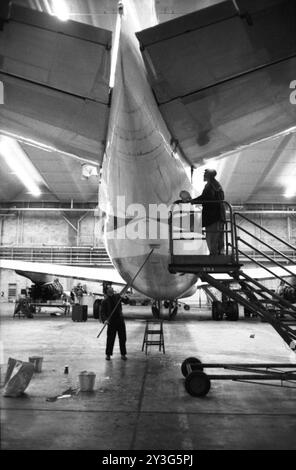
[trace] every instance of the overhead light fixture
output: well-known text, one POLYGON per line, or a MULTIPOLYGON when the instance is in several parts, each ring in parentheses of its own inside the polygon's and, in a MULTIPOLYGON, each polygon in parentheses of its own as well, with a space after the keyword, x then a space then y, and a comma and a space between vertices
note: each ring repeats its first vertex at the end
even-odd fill
POLYGON ((98 167, 93 165, 87 164, 83 164, 81 165, 82 169, 82 179, 89 179, 89 177, 93 176, 97 176, 99 175, 98 171, 98 167))
POLYGON ((291 198, 295 196, 296 194, 295 181, 293 185, 292 184, 287 187, 285 192, 284 195, 285 198, 291 198))
MULTIPOLYGON (((114 89, 115 77, 116 67, 119 49, 120 34, 121 26, 121 21, 122 11, 118 10, 118 14, 117 16, 115 30, 111 53, 111 59, 110 74, 109 85, 110 89, 114 89)), ((123 8, 122 2, 118 2, 120 3, 123 8)))
POLYGON ((28 190, 33 196, 38 197, 41 195, 41 191, 37 183, 43 183, 43 179, 29 159, 24 151, 17 141, 6 136, 0 135, 0 154, 4 159, 6 163, 22 183, 26 186, 28 190))
POLYGON ((62 21, 66 21, 69 20, 70 16, 69 10, 67 5, 64 0, 52 0, 52 11, 54 16, 55 16, 62 21))
POLYGON ((35 147, 47 152, 56 152, 61 155, 67 157, 86 163, 88 163, 94 166, 100 166, 100 164, 89 158, 81 157, 72 153, 67 152, 60 149, 43 143, 39 141, 36 141, 26 137, 21 136, 18 134, 12 133, 0 128, 0 135, 4 135, 9 137, 27 145, 35 147))
POLYGON ((296 187, 295 183, 296 175, 293 170, 294 169, 290 169, 290 166, 289 166, 285 168, 284 167, 282 176, 279 178, 279 182, 283 188, 284 189, 283 194, 284 197, 288 199, 296 196, 296 187))

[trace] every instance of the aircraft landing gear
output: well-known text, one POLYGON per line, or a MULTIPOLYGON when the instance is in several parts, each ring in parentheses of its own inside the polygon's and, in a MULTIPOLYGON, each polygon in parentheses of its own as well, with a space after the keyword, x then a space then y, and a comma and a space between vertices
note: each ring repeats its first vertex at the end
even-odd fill
POLYGON ((237 321, 239 318, 239 312, 238 303, 234 301, 228 301, 223 303, 227 305, 225 305, 226 315, 227 319, 231 321, 237 321))
POLYGON ((152 310, 152 314, 155 319, 159 319, 160 317, 161 307, 161 303, 158 299, 157 301, 154 301, 151 308, 152 310))
POLYGON ((223 309, 222 302, 216 300, 212 302, 212 316, 213 320, 218 321, 223 319, 223 309))
POLYGON ((223 302, 216 300, 215 299, 212 303, 212 316, 213 320, 218 321, 222 320, 225 313, 227 319, 231 321, 237 321, 239 318, 239 310, 237 302, 231 301, 223 301, 223 302))
POLYGON ((175 302, 170 302, 169 309, 169 320, 173 320, 176 316, 178 312, 178 303, 177 301, 175 302))
MULTIPOLYGON (((168 318, 169 320, 173 320, 176 316, 178 312, 178 308, 179 306, 178 301, 174 301, 166 300, 163 303, 163 307, 169 310, 168 313, 168 318)), ((159 319, 161 315, 161 312, 162 302, 159 300, 153 302, 152 307, 152 314, 155 319, 159 319)))

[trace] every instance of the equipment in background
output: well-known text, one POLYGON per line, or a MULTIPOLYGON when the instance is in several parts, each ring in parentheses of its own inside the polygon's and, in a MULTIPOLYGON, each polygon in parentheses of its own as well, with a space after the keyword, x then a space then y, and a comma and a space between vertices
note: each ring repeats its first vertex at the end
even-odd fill
POLYGON ((54 307, 62 310, 66 316, 70 311, 70 299, 63 290, 63 287, 57 278, 52 279, 52 277, 47 275, 43 275, 27 272, 24 274, 23 272, 19 273, 16 270, 17 273, 30 279, 33 283, 30 288, 24 289, 21 290, 21 294, 15 305, 13 316, 18 316, 20 319, 20 315, 26 316, 28 318, 33 318, 33 313, 40 312, 42 307, 54 307))
POLYGON ((77 322, 83 322, 87 321, 88 315, 88 307, 89 306, 85 305, 74 304, 72 307, 72 321, 77 322))
POLYGON ((83 284, 79 283, 75 286, 73 286, 73 288, 71 292, 75 294, 74 295, 75 303, 82 305, 82 301, 84 294, 87 294, 87 290, 86 285, 81 285, 83 284))

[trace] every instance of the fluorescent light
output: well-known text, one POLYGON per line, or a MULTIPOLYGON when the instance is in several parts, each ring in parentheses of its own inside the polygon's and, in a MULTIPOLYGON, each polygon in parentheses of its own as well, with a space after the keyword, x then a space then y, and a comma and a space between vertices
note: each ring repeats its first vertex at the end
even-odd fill
POLYGON ((285 198, 291 198, 295 196, 296 194, 295 181, 294 184, 290 186, 287 187, 285 192, 284 195, 285 198))
POLYGON ((43 182, 41 175, 37 171, 17 141, 8 137, 4 136, 0 136, 0 153, 11 170, 26 187, 33 196, 37 197, 41 195, 41 191, 37 183, 43 182))
POLYGON ((279 180, 279 182, 284 189, 283 197, 287 198, 291 198, 295 196, 296 196, 296 183, 295 185, 296 177, 296 173, 294 176, 293 168, 287 176, 287 174, 290 168, 289 167, 284 169, 285 173, 283 174, 279 180))
POLYGON ((52 0, 52 5, 53 15, 55 16, 62 21, 66 21, 69 20, 70 15, 69 10, 64 0, 52 0))
POLYGON ((118 14, 117 17, 113 43, 112 47, 111 56, 111 61, 110 74, 109 87, 112 88, 114 87, 115 77, 116 67, 119 48, 120 33, 121 25, 121 16, 122 15, 118 14))
POLYGON ((100 166, 100 163, 96 162, 96 161, 67 152, 64 151, 55 147, 50 146, 34 140, 9 132, 1 128, 0 129, 0 135, 5 135, 18 141, 23 143, 34 147, 39 148, 44 151, 51 152, 56 152, 64 156, 78 160, 85 163, 88 163, 95 166, 100 166))

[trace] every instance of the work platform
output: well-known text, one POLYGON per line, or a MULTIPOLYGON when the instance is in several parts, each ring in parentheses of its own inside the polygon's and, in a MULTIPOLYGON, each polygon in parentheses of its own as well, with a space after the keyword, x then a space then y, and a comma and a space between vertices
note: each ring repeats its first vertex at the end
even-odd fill
MULTIPOLYGON (((173 205, 169 217, 170 253, 170 261, 168 269, 171 273, 190 273, 195 274, 208 286, 213 287, 222 294, 222 302, 212 297, 212 312, 214 320, 221 320, 226 312, 229 320, 238 320, 238 304, 243 305, 249 312, 258 315, 272 326, 294 352, 296 348, 296 306, 293 302, 291 292, 289 300, 283 296, 267 287, 254 276, 248 274, 240 260, 242 255, 260 269, 262 278, 276 278, 295 294, 296 303, 296 283, 290 280, 289 276, 295 278, 296 273, 292 270, 293 260, 278 248, 273 246, 257 236, 260 229, 268 240, 275 240, 277 246, 280 242, 285 249, 296 251, 296 247, 285 241, 265 228, 238 212, 233 213, 232 208, 226 201, 202 201, 209 208, 214 203, 217 210, 217 204, 225 208, 220 212, 226 215, 218 231, 214 233, 217 237, 217 245, 214 251, 224 253, 210 256, 206 240, 206 234, 202 227, 202 204, 192 205, 188 203, 173 205), (277 255, 277 260, 257 248, 255 242, 259 242, 277 255), (243 250, 244 246, 257 252, 267 263, 260 262, 250 256, 248 251, 243 250), (233 284, 239 285, 239 289, 232 289, 233 284), (248 230, 246 227, 252 226, 252 230, 248 230)), ((206 286, 205 291, 210 294, 206 286)))
POLYGON ((169 270, 172 274, 180 271, 187 273, 197 273, 195 274, 204 273, 230 273, 238 271, 242 265, 242 264, 237 263, 233 256, 229 255, 225 255, 220 255, 173 255, 171 258, 171 262, 169 266, 169 270))
MULTIPOLYGON (((170 250, 171 259, 168 268, 171 273, 190 273, 195 274, 206 284, 205 291, 212 301, 212 316, 214 320, 222 320, 225 313, 228 320, 238 320, 238 304, 242 305, 252 313, 270 324, 294 352, 296 351, 296 305, 286 299, 246 273, 242 268, 239 256, 243 255, 264 271, 267 278, 272 275, 280 280, 288 289, 293 289, 293 282, 284 279, 285 276, 295 276, 288 264, 294 263, 290 258, 275 247, 274 252, 281 257, 282 262, 274 261, 275 266, 281 269, 282 276, 242 251, 242 244, 252 248, 265 258, 267 264, 271 262, 272 258, 253 246, 251 240, 253 239, 272 249, 270 245, 238 224, 238 219, 242 219, 253 225, 289 248, 296 249, 291 245, 239 213, 233 214, 231 206, 226 201, 203 201, 209 205, 216 204, 225 205, 225 209, 221 213, 226 213, 226 219, 215 234, 217 243, 210 248, 216 252, 220 251, 224 254, 209 255, 201 221, 201 204, 194 211, 190 208, 183 209, 179 203, 177 211, 174 205, 169 218, 170 250), (222 294, 222 301, 217 300, 215 296, 209 290, 208 286, 213 287, 222 294), (239 289, 231 289, 231 283, 238 285, 239 289), (240 234, 248 234, 247 242, 240 234)), ((223 364, 203 363, 199 358, 189 357, 182 364, 181 370, 185 380, 185 387, 189 394, 199 397, 204 396, 209 392, 211 385, 211 380, 229 380, 253 383, 272 381, 288 382, 295 387, 296 381, 296 371, 292 364, 250 363, 223 364), (204 373, 204 368, 225 369, 233 371, 227 374, 223 373, 210 374, 204 373)), ((296 284, 294 289, 296 294, 296 284)))

